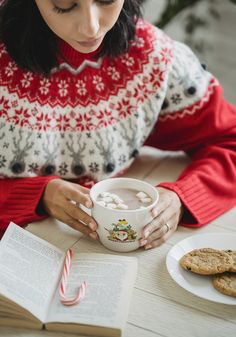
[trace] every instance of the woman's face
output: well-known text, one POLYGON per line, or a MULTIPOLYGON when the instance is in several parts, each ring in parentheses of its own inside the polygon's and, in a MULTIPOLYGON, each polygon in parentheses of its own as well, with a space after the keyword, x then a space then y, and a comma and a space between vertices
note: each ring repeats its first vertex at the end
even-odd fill
POLYGON ((55 34, 66 42, 72 47, 78 51, 84 53, 88 53, 96 50, 101 44, 106 33, 113 27, 117 20, 124 4, 124 0, 74 0, 76 1, 68 0, 35 0, 37 6, 43 18, 49 27, 55 34))

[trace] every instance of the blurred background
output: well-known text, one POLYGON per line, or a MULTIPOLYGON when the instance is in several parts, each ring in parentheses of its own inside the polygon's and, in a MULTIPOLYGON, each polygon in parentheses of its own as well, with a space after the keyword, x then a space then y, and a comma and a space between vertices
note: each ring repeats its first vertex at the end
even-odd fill
POLYGON ((220 81, 224 89, 225 96, 231 103, 236 104, 236 0, 142 0, 143 6, 143 14, 145 19, 161 28, 174 39, 184 42, 190 46, 197 55, 201 62, 206 64, 209 71, 213 73, 220 81))

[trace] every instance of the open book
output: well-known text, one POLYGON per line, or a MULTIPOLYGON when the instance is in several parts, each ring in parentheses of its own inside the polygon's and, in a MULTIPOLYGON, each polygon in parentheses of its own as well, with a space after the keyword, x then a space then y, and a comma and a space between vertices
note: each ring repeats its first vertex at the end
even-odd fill
POLYGON ((65 306, 60 302, 59 289, 65 257, 65 253, 53 245, 12 223, 11 222, 0 243, 0 326, 5 325, 13 327, 21 327, 35 329, 43 329, 100 336, 121 336, 127 318, 129 305, 137 271, 137 258, 117 255, 90 253, 73 254, 68 284, 66 288, 66 295, 71 298, 76 294, 81 283, 86 280, 87 286, 85 297, 80 303, 73 306, 65 306))

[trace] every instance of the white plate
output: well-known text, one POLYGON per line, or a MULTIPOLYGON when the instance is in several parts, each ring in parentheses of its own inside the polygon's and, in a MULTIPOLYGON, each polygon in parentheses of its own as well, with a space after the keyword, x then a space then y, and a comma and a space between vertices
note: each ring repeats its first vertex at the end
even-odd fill
POLYGON ((227 249, 236 250, 236 234, 232 233, 215 233, 211 234, 201 234, 192 236, 181 241, 173 247, 168 253, 166 260, 167 269, 172 278, 182 287, 188 291, 202 298, 212 301, 225 304, 236 305, 236 298, 225 295, 222 294, 215 289, 212 284, 212 277, 199 275, 185 270, 179 265, 179 261, 182 256, 193 249, 204 248, 227 249))

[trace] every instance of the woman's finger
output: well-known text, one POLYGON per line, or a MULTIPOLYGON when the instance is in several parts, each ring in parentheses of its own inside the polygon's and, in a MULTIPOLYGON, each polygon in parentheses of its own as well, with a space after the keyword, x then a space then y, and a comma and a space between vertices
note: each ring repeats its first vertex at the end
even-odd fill
POLYGON ((66 212, 60 208, 58 206, 55 211, 55 215, 54 216, 60 221, 68 225, 74 229, 79 231, 84 234, 84 235, 89 236, 93 239, 96 240, 98 239, 98 236, 96 232, 91 230, 91 229, 80 221, 72 217, 66 212))
POLYGON ((92 230, 96 230, 97 229, 97 225, 93 218, 87 213, 83 210, 76 204, 69 201, 68 200, 66 204, 64 207, 64 211, 72 218, 89 226, 92 230))
POLYGON ((170 236, 176 231, 178 223, 176 216, 173 216, 173 217, 156 231, 151 234, 146 241, 145 245, 144 246, 145 249, 148 249, 160 246, 162 244, 166 241, 167 241, 170 236))
POLYGON ((92 207, 92 202, 89 195, 89 190, 86 188, 82 187, 82 186, 70 183, 71 184, 65 185, 67 186, 62 186, 61 191, 65 197, 65 198, 69 200, 73 200, 74 202, 79 204, 79 203, 84 205, 85 207, 90 208, 92 207))
POLYGON ((147 239, 150 234, 155 231, 159 229, 167 222, 174 216, 172 208, 166 208, 161 214, 156 217, 148 224, 144 227, 142 233, 142 237, 145 239, 147 239))
POLYGON ((159 194, 159 199, 157 205, 154 207, 153 212, 159 214, 165 210, 163 209, 165 209, 171 206, 172 208, 174 207, 176 211, 181 208, 182 208, 182 204, 177 194, 174 192, 165 188, 158 187, 157 190, 159 194))
POLYGON ((168 208, 169 204, 169 199, 163 198, 164 199, 159 199, 158 203, 157 204, 152 210, 151 212, 154 217, 158 216, 159 215, 167 208, 168 208))
POLYGON ((155 240, 149 243, 149 241, 144 247, 145 250, 153 248, 158 247, 168 240, 171 235, 176 231, 174 230, 170 230, 170 231, 161 237, 155 240))
POLYGON ((167 230, 167 227, 165 223, 164 225, 160 226, 154 231, 151 233, 148 232, 148 236, 143 236, 141 240, 140 241, 140 246, 143 246, 149 244, 154 240, 156 240, 162 237, 166 234, 167 230))

